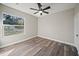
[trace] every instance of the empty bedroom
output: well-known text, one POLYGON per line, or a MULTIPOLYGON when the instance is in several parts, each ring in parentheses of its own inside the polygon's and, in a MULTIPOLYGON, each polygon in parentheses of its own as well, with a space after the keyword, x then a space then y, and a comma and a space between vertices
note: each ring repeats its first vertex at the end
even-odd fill
POLYGON ((79 4, 77 3, 0 3, 0 56, 78 56, 79 54, 79 4))

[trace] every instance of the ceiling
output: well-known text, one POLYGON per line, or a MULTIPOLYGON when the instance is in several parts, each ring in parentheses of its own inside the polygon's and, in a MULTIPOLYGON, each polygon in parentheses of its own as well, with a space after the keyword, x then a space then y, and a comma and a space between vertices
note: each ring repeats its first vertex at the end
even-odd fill
MULTIPOLYGON (((38 9, 38 7, 37 3, 2 3, 7 6, 21 11, 32 15, 37 17, 41 17, 47 15, 48 14, 43 13, 43 15, 42 16, 38 13, 36 14, 32 14, 37 11, 31 10, 30 9, 30 8, 34 8, 38 9)), ((49 6, 51 7, 52 8, 45 11, 49 12, 49 14, 51 14, 65 10, 72 8, 74 8, 76 4, 74 3, 40 3, 44 6, 41 7, 44 8, 48 6, 49 6)))

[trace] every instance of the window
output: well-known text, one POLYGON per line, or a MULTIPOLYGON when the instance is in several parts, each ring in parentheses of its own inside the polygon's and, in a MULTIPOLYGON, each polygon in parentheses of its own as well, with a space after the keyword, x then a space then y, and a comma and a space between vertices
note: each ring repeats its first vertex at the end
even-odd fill
POLYGON ((24 19, 20 17, 14 16, 9 14, 3 13, 3 18, 2 16, 3 24, 4 32, 4 36, 7 36, 17 34, 25 32, 24 31, 24 19))

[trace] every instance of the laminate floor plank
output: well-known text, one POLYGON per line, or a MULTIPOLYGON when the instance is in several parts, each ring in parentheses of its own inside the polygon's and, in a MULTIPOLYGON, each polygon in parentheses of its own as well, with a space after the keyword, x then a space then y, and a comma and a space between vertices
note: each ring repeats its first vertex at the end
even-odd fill
POLYGON ((58 42, 43 38, 39 37, 35 37, 35 38, 30 39, 23 42, 12 45, 7 47, 3 48, 0 49, 0 55, 5 56, 78 56, 78 52, 76 48, 76 47, 66 44, 58 42))

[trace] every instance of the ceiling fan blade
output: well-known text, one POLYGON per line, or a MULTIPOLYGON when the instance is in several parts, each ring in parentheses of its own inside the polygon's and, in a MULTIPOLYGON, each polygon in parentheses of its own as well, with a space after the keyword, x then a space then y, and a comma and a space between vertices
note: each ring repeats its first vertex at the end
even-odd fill
POLYGON ((41 3, 37 3, 40 10, 41 6, 42 7, 41 3))
POLYGON ((38 11, 38 9, 31 8, 29 9, 34 10, 38 11))
POLYGON ((47 7, 42 10, 44 10, 50 9, 50 6, 47 7))
POLYGON ((49 12, 43 10, 44 13, 49 14, 49 12))
POLYGON ((35 14, 39 13, 37 12, 33 13, 35 14))

